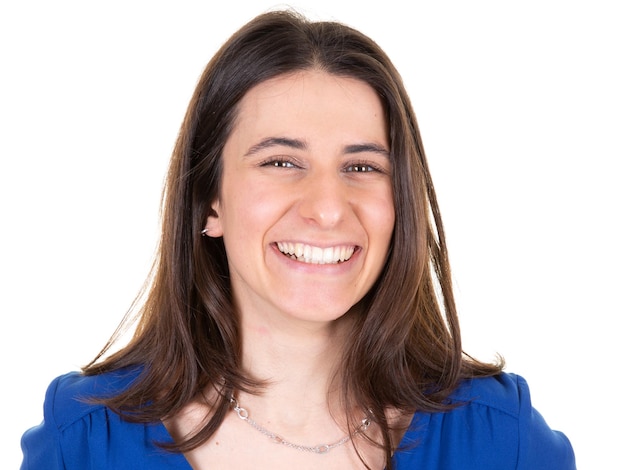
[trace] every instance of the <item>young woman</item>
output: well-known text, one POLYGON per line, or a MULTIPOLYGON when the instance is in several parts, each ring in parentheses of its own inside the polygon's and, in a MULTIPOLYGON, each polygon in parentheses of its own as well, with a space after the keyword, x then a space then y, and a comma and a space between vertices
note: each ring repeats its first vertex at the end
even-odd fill
POLYGON ((532 407, 524 379, 502 372, 502 364, 482 364, 463 353, 453 295, 443 227, 413 110, 399 75, 385 53, 370 39, 343 24, 309 21, 289 11, 261 14, 233 35, 207 66, 189 106, 172 159, 165 191, 160 251, 134 337, 126 347, 105 357, 112 343, 82 371, 57 378, 47 392, 43 424, 24 433, 22 469, 306 469, 575 469, 573 453, 566 436, 551 430, 532 407))

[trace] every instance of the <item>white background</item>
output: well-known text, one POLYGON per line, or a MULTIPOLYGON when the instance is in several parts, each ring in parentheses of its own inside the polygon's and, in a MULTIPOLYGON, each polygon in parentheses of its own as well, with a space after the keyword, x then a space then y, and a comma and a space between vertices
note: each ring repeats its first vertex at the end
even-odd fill
MULTIPOLYGON (((617 1, 388 1, 375 3, 310 0, 290 4, 313 18, 341 20, 372 36, 387 51, 403 75, 418 116, 446 224, 467 351, 487 360, 497 351, 508 360, 508 369, 528 378, 535 404, 552 427, 565 431, 575 446, 580 469, 613 469, 622 465, 624 407, 619 379, 623 370, 624 264, 624 174, 626 113, 625 18, 617 1)), ((2 385, 0 389, 2 468, 18 468, 21 457, 19 438, 25 429, 40 422, 44 390, 52 377, 84 365, 99 351, 123 315, 146 276, 157 239, 159 197, 167 162, 185 109, 200 72, 221 43, 244 22, 276 4, 258 2, 142 1, 75 2, 59 1, 3 2, 0 7, 0 217, 0 286, 2 385)))

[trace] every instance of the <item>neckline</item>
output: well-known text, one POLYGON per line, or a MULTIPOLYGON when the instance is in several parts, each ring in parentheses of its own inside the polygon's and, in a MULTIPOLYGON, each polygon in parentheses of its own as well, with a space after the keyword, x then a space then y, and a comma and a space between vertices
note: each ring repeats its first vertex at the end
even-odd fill
MULTIPOLYGON (((424 432, 428 424, 428 416, 423 413, 417 412, 413 414, 408 427, 403 435, 398 446, 400 450, 410 447, 410 442, 415 442, 417 434, 424 432), (418 421, 420 425, 418 428, 418 421)), ((159 442, 170 443, 174 443, 174 439, 162 421, 152 425, 156 434, 156 437, 159 442)), ((170 452, 167 460, 174 463, 178 466, 184 466, 186 470, 193 470, 193 468, 183 453, 177 452, 170 452)), ((396 459, 397 452, 393 454, 396 459)))
MULTIPOLYGON (((157 441, 162 443, 173 444, 174 440, 172 436, 162 421, 157 422, 159 423, 154 423, 152 426, 155 432, 157 441)), ((193 468, 183 453, 179 452, 167 452, 167 458, 168 462, 176 463, 176 468, 183 466, 188 470, 193 470, 193 468)), ((182 468, 179 470, 183 470, 182 468)))

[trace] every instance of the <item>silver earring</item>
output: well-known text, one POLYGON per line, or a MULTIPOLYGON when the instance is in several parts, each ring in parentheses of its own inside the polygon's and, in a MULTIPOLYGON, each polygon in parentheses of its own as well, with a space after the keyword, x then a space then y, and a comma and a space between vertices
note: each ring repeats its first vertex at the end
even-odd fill
POLYGON ((207 236, 207 232, 210 230, 208 229, 205 228, 205 229, 201 231, 201 235, 203 236, 207 236))

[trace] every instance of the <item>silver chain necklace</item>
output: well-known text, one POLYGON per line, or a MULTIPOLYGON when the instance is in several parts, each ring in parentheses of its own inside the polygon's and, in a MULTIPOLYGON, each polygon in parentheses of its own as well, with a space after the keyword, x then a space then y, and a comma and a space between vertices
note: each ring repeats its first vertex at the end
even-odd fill
POLYGON ((320 454, 326 454, 331 450, 344 444, 354 436, 361 433, 365 432, 371 424, 371 420, 369 416, 363 419, 358 427, 352 433, 345 436, 339 440, 329 444, 321 444, 314 446, 309 446, 292 443, 288 441, 259 424, 249 417, 248 411, 244 408, 240 407, 238 402, 232 395, 229 400, 233 410, 237 413, 238 417, 246 422, 258 431, 268 437, 272 442, 286 446, 296 450, 320 454))

